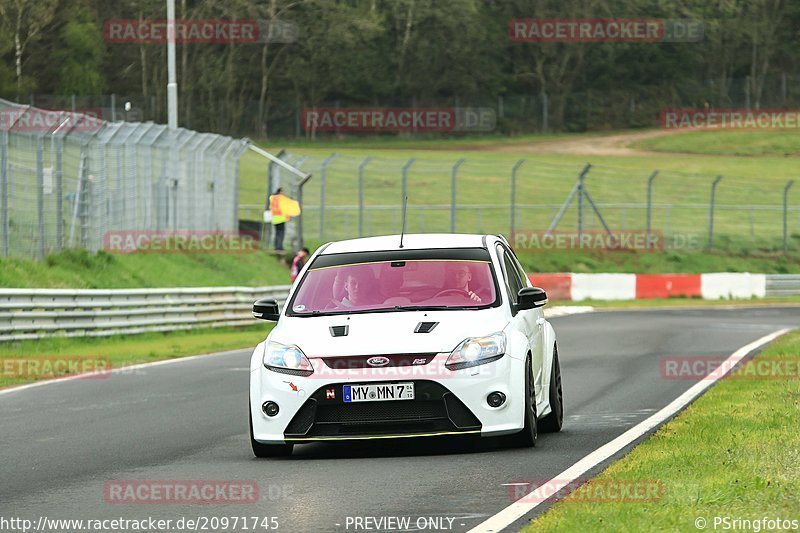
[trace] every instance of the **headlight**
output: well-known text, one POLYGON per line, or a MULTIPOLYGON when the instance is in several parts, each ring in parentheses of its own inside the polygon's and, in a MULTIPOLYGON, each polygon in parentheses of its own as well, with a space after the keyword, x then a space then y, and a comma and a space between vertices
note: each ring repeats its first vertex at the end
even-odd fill
POLYGON ((312 374, 314 370, 310 362, 300 348, 294 345, 289 346, 270 341, 267 345, 263 358, 263 365, 267 368, 276 372, 288 374, 292 375, 307 376, 312 374))
POLYGON ((458 370, 487 363, 498 359, 504 355, 506 342, 505 333, 499 332, 484 337, 472 338, 468 338, 463 341, 455 348, 446 361, 445 366, 451 370, 458 370))

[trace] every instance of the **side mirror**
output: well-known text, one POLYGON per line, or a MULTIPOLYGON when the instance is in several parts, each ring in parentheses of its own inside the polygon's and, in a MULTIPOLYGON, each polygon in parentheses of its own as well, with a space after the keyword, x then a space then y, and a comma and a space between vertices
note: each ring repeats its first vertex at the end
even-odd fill
POLYGON ((271 321, 276 321, 279 319, 280 313, 277 301, 274 299, 261 299, 254 302, 252 312, 254 317, 259 319, 271 321))
POLYGON ((546 293, 543 289, 536 287, 523 287, 518 293, 518 302, 516 305, 516 311, 531 309, 541 307, 548 303, 548 299, 546 293))

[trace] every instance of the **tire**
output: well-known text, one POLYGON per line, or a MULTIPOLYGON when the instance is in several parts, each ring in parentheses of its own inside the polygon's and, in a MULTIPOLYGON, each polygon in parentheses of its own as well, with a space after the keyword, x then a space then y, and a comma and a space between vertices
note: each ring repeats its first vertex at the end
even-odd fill
POLYGON ((252 413, 249 413, 249 428, 251 445, 253 453, 257 458, 263 458, 289 456, 292 454, 293 444, 266 444, 258 442, 254 439, 252 418, 252 413))
POLYGON ((512 447, 526 448, 535 447, 538 434, 538 425, 536 407, 535 391, 534 388, 530 353, 525 362, 526 375, 525 384, 525 403, 524 426, 520 432, 507 436, 507 443, 512 447))
POLYGON ((544 432, 557 432, 561 431, 563 424, 563 394, 559 358, 558 360, 557 344, 554 349, 553 363, 551 373, 549 392, 549 400, 552 411, 539 422, 541 431, 544 432))

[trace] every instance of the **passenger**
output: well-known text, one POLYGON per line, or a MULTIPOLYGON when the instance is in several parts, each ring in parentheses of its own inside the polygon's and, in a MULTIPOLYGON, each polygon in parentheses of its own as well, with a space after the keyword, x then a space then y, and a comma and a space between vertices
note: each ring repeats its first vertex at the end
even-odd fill
POLYGON ((346 307, 352 307, 370 305, 375 303, 375 280, 371 270, 366 270, 362 269, 356 270, 348 269, 349 271, 342 277, 339 273, 334 284, 334 293, 339 292, 337 287, 342 287, 344 296, 340 299, 340 305, 346 307), (339 280, 343 279, 343 283, 339 280))

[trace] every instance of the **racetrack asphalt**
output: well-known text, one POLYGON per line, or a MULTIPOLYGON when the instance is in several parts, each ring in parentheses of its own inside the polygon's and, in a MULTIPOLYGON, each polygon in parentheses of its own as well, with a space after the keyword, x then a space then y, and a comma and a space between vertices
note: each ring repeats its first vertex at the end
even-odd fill
MULTIPOLYGON (((442 530, 465 531, 511 504, 516 489, 510 483, 550 480, 575 462, 665 406, 696 382, 662 378, 659 362, 664 356, 725 356, 772 331, 800 325, 800 307, 759 307, 732 309, 635 310, 591 313, 551 318, 558 336, 565 400, 565 426, 560 434, 541 434, 535 449, 503 449, 493 439, 368 441, 356 443, 318 443, 296 446, 292 457, 260 460, 252 456, 248 436, 247 407, 249 350, 197 358, 174 364, 147 367, 102 378, 73 380, 1 394, 2 443, 0 455, 0 517, 86 519, 170 519, 206 517, 277 517, 278 531, 366 531, 387 530, 357 528, 356 517, 410 517, 410 530, 417 530, 417 518, 445 518, 442 530), (219 480, 257 483, 260 495, 256 503, 202 504, 107 504, 103 488, 110 480, 219 480)), ((516 530, 547 507, 540 506, 507 529, 516 530)))

